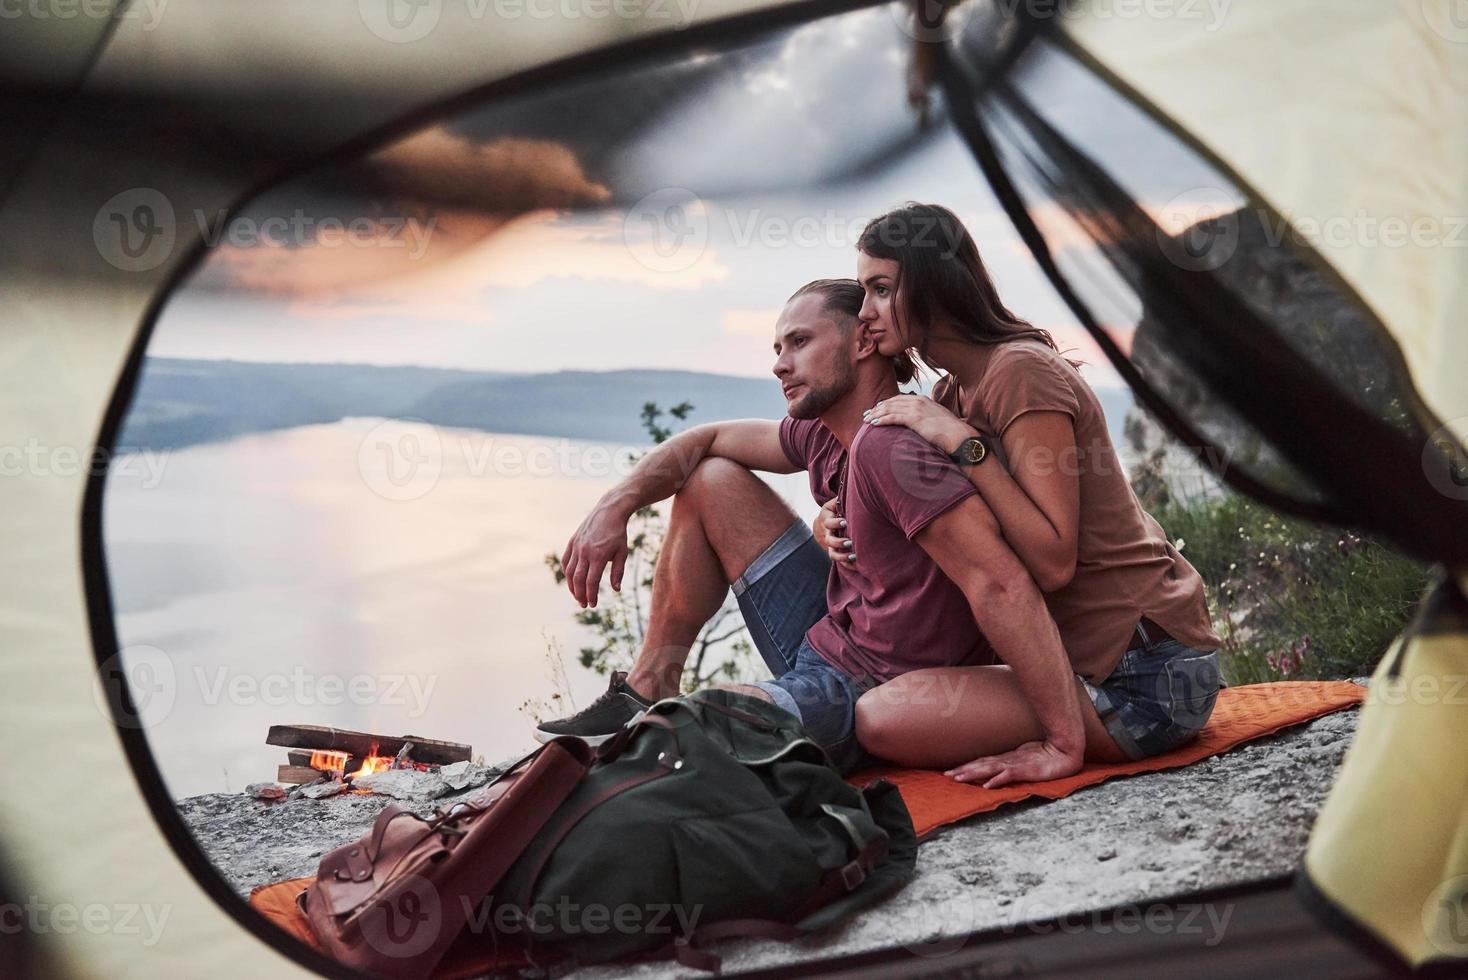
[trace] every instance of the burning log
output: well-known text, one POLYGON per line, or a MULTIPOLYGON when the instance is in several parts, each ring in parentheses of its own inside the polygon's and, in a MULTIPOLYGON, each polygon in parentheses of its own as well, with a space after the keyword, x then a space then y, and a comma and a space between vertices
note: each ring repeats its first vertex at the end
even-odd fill
POLYGON ((438 765, 470 760, 472 756, 471 745, 412 736, 389 737, 319 726, 281 726, 270 726, 266 743, 294 749, 331 752, 366 760, 378 755, 387 756, 389 763, 410 744, 414 762, 438 765))

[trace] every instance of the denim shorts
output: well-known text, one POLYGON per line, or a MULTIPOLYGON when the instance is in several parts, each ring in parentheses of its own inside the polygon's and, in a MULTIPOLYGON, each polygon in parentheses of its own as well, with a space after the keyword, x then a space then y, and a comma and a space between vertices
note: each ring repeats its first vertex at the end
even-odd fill
POLYGON ((1193 739, 1208 721, 1221 686, 1218 652, 1199 651, 1166 636, 1149 638, 1143 645, 1124 654, 1115 669, 1098 685, 1082 679, 1087 692, 1109 734, 1128 757, 1136 760, 1164 753, 1193 739))
POLYGON ((809 526, 797 521, 753 561, 732 587, 750 635, 775 679, 752 684, 769 694, 776 705, 797 717, 810 738, 825 749, 833 764, 844 773, 881 762, 860 747, 855 735, 855 702, 876 683, 853 679, 825 660, 805 639, 806 632, 827 615, 826 591, 831 561, 815 540, 809 526))

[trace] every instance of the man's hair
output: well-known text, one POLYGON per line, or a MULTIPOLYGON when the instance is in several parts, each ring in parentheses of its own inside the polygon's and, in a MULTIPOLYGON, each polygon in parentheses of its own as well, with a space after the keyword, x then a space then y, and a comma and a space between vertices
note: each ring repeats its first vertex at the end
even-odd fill
MULTIPOLYGON (((864 300, 864 291, 857 280, 848 278, 816 279, 801 287, 787 300, 787 304, 807 295, 816 295, 822 297, 822 311, 831 315, 844 334, 849 332, 856 323, 864 300)), ((912 380, 916 372, 915 364, 905 351, 891 359, 898 382, 904 384, 912 380)))

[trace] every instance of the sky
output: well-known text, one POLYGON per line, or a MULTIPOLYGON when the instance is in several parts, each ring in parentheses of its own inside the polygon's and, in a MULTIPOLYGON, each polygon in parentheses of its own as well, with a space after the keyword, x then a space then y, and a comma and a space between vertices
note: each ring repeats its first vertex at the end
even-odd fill
MULTIPOLYGON (((397 364, 533 372, 569 369, 672 368, 768 377, 774 321, 787 296, 809 279, 855 274, 855 239, 868 219, 909 199, 944 203, 966 222, 1007 306, 1077 352, 1093 386, 1117 387, 1121 381, 1051 288, 996 202, 969 151, 949 124, 921 131, 903 102, 903 34, 880 8, 808 25, 728 56, 696 54, 679 62, 590 81, 439 121, 352 166, 277 188, 240 212, 197 273, 167 305, 148 352, 156 356, 397 364), (357 222, 347 236, 322 218, 357 222)), ((1094 248, 1059 212, 1035 214, 1058 254, 1094 248)), ((1088 114, 1060 111, 1060 122, 1084 128, 1088 114)), ((1135 142, 1121 132, 1111 143, 1122 154, 1135 142)), ((1063 70, 1046 84, 1067 85, 1063 70)))

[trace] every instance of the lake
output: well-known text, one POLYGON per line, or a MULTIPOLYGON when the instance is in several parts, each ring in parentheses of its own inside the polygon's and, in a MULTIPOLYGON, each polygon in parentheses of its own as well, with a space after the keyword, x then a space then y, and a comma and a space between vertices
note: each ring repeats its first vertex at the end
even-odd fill
MULTIPOLYGON (((287 751, 263 743, 272 724, 313 724, 466 742, 492 763, 534 747, 526 701, 548 698, 558 687, 549 651, 560 649, 569 695, 582 707, 606 688, 606 678, 578 665, 577 651, 592 635, 572 619, 578 606, 545 566, 546 553, 559 553, 591 505, 628 470, 628 446, 548 437, 498 434, 391 420, 353 418, 160 453, 118 457, 104 501, 104 535, 125 668, 141 692, 140 720, 173 795, 240 790, 248 783, 272 780, 287 751)), ((764 476, 808 522, 817 513, 803 474, 764 476)))

